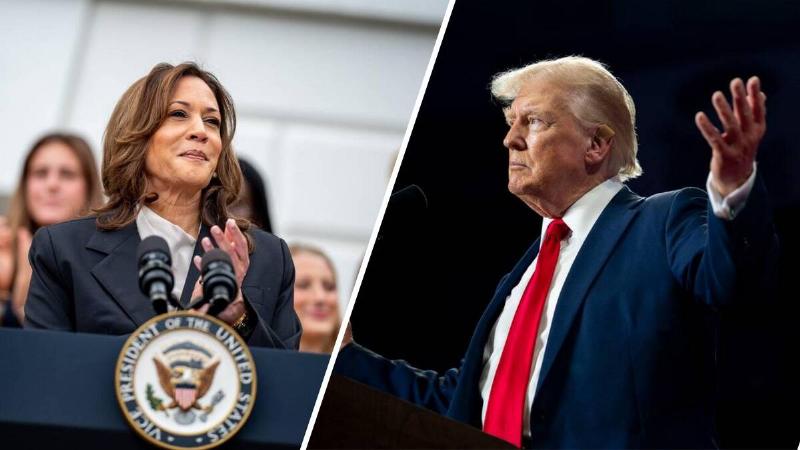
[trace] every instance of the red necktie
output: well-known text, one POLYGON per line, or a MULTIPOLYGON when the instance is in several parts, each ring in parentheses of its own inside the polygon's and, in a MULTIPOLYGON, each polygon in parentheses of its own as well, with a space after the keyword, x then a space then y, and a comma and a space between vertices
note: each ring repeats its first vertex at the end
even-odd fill
POLYGON ((484 424, 484 431, 521 448, 525 400, 531 374, 534 349, 545 301, 550 288, 560 249, 560 243, 570 231, 566 224, 559 218, 553 220, 549 225, 539 251, 534 273, 523 294, 513 319, 492 384, 484 424))

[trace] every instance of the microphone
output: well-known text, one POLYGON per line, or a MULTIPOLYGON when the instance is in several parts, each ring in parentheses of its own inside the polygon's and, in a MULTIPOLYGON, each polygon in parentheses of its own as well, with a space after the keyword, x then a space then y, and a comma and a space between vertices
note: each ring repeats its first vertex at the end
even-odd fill
POLYGON ((208 314, 216 316, 226 308, 231 301, 235 299, 238 288, 234 269, 229 255, 218 247, 205 253, 202 259, 201 266, 201 270, 203 282, 203 294, 204 300, 210 303, 208 314))
POLYGON ((418 185, 412 184, 401 189, 391 194, 387 208, 392 207, 398 209, 404 214, 427 208, 428 204, 427 198, 423 191, 418 185))
POLYGON ((387 206, 383 220, 380 226, 377 238, 378 241, 383 241, 388 238, 399 236, 409 235, 411 230, 419 227, 419 222, 426 212, 428 205, 428 201, 424 192, 418 185, 412 184, 401 189, 391 194, 387 206))
POLYGON ((171 292, 174 286, 174 276, 171 269, 171 254, 167 243, 163 238, 153 235, 142 240, 137 249, 137 258, 139 270, 139 286, 144 295, 150 299, 156 314, 163 314, 167 312, 167 305, 172 299, 171 292))

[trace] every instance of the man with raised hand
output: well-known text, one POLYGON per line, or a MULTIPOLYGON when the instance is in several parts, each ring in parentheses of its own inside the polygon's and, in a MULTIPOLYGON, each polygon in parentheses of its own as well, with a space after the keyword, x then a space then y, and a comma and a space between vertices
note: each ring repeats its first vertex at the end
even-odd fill
POLYGON ((754 159, 766 128, 764 95, 758 78, 731 81, 732 106, 721 92, 714 92, 711 100, 724 129, 718 131, 703 112, 696 115, 696 124, 713 151, 706 191, 690 188, 640 198, 623 183, 643 173, 636 158, 635 105, 625 88, 601 63, 580 56, 538 62, 495 76, 491 93, 507 106, 503 109, 509 129, 503 142, 509 153, 509 190, 544 219, 538 238, 511 272, 502 279, 472 337, 461 367, 442 374, 416 369, 401 361, 390 361, 346 339, 335 371, 474 426, 518 446, 542 448, 715 447, 713 361, 703 309, 719 307, 737 298, 750 297, 757 308, 759 290, 769 285, 777 258, 777 240, 754 159))

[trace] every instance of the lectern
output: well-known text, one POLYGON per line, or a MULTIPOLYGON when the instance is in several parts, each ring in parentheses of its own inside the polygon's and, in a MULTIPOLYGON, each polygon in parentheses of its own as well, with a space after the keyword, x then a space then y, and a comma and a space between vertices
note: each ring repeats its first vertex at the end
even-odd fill
POLYGON ((309 443, 309 449, 380 448, 430 449, 445 448, 470 449, 513 449, 512 445, 465 424, 455 421, 392 396, 340 375, 333 374, 330 380, 309 443))
MULTIPOLYGON (((120 337, 47 331, 0 329, 0 447, 11 449, 75 448, 80 449, 128 449, 153 448, 129 429, 115 398, 114 373, 117 356, 127 336, 120 337)), ((253 411, 247 423, 233 439, 224 444, 222 448, 299 448, 301 444, 321 383, 328 360, 326 356, 279 350, 251 348, 256 365, 258 379, 256 401, 253 411)))

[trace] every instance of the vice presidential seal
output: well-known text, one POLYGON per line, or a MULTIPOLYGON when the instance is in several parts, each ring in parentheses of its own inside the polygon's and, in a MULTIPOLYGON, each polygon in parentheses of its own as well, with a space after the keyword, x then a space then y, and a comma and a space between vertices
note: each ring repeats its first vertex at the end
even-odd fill
POLYGON ((155 317, 136 330, 125 343, 117 361, 115 380, 117 398, 126 419, 133 429, 147 440, 161 447, 173 449, 204 449, 217 446, 234 436, 246 422, 254 404, 256 389, 255 366, 247 345, 233 329, 216 318, 184 312, 176 312, 155 317))

